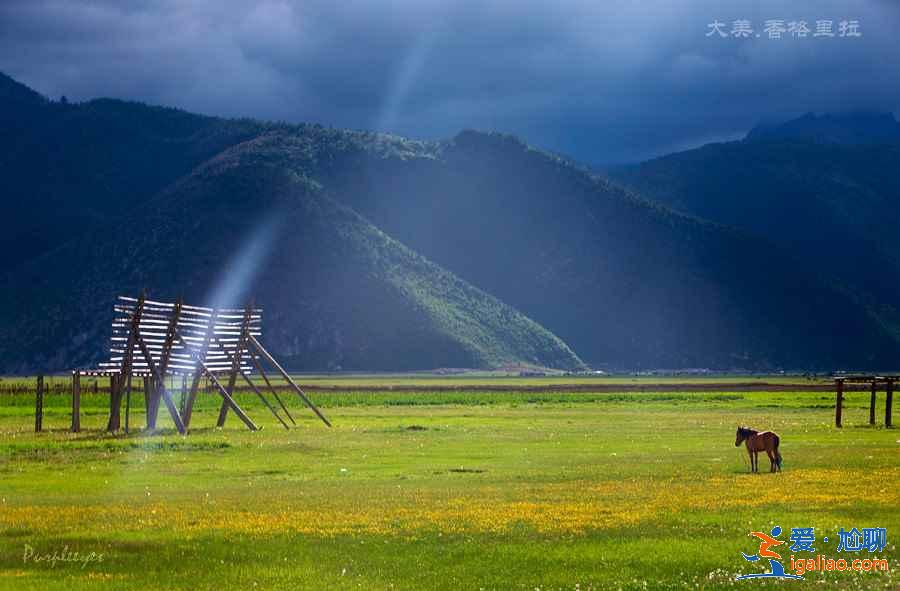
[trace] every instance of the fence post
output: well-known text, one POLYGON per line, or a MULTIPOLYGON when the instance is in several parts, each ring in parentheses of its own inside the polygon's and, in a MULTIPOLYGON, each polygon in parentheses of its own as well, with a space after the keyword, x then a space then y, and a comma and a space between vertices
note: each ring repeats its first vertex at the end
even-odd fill
POLYGON ((118 394, 120 389, 120 381, 118 378, 118 374, 110 374, 110 413, 106 431, 112 432, 117 431, 120 425, 120 410, 118 394))
POLYGON ((876 380, 873 380, 871 386, 870 404, 869 413, 869 424, 874 426, 876 419, 876 414, 875 410, 876 404, 877 382, 876 380))
POLYGON ((893 380, 888 380, 886 390, 885 415, 885 427, 892 427, 892 409, 893 385, 893 380))
POLYGON ((78 370, 74 370, 72 377, 72 405, 71 428, 71 432, 76 433, 80 432, 81 428, 80 421, 80 412, 81 392, 80 373, 78 370))
POLYGON ((842 407, 843 397, 844 379, 838 379, 835 381, 836 389, 835 421, 835 425, 838 429, 842 427, 842 407))
POLYGON ((43 407, 44 383, 44 379, 42 375, 37 376, 36 391, 35 423, 35 432, 38 433, 42 431, 43 407))

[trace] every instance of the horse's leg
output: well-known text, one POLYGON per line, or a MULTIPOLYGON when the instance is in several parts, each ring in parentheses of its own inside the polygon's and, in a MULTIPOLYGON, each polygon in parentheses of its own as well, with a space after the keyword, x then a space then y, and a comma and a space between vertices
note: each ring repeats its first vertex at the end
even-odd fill
POLYGON ((770 473, 774 473, 776 470, 776 463, 775 456, 772 450, 767 448, 766 452, 770 461, 770 473))
POLYGON ((755 456, 755 451, 754 453, 751 449, 750 453, 751 471, 751 472, 755 473, 756 472, 754 456, 755 456))
POLYGON ((758 451, 754 451, 754 472, 758 473, 759 470, 758 465, 758 457, 759 453, 758 451))

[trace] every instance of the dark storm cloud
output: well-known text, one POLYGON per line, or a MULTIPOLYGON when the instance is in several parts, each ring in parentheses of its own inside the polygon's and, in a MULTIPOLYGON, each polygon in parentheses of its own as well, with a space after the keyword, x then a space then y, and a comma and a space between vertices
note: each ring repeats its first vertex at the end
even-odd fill
POLYGON ((809 111, 900 110, 900 4, 892 1, 666 1, 498 2, 411 0, 396 2, 312 1, 282 2, 176 1, 148 2, 4 1, 0 7, 0 69, 49 96, 82 100, 99 96, 130 98, 213 114, 317 122, 336 126, 386 130, 419 137, 444 137, 468 127, 514 132, 541 146, 568 153, 588 162, 622 161, 739 135, 759 120, 785 118, 809 111), (805 21, 859 19, 863 36, 857 39, 724 39, 706 36, 708 22, 748 19, 759 34, 766 18, 805 21))

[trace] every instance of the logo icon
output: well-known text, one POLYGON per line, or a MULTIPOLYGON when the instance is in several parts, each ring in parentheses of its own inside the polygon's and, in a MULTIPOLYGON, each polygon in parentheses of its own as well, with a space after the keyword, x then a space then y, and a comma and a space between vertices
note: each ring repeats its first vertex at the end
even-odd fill
POLYGON ((762 532, 752 532, 748 535, 760 539, 759 547, 757 553, 752 555, 741 553, 744 559, 749 562, 755 562, 768 558, 771 572, 755 573, 738 576, 736 580, 764 578, 791 579, 804 579, 799 575, 787 574, 783 566, 779 560, 782 560, 782 556, 770 548, 784 544, 785 542, 776 538, 782 533, 780 526, 776 526, 771 529, 770 536, 762 532))

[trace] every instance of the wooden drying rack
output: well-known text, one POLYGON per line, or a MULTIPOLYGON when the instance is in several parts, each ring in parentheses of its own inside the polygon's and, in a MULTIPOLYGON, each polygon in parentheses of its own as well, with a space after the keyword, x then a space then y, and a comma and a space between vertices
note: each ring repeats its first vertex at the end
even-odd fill
MULTIPOLYGON (((72 393, 72 432, 80 432, 80 377, 85 376, 110 377, 110 408, 107 431, 118 431, 121 426, 123 398, 125 403, 125 432, 130 430, 132 381, 136 378, 144 379, 146 429, 155 430, 161 401, 165 406, 179 433, 185 434, 190 426, 195 402, 202 377, 206 376, 222 399, 216 426, 224 426, 229 410, 233 411, 250 430, 259 429, 234 399, 234 391, 240 377, 287 430, 296 423, 263 369, 266 364, 274 368, 308 407, 330 428, 329 421, 268 351, 260 344, 262 309, 249 305, 243 309, 218 309, 185 305, 180 298, 173 303, 148 300, 143 292, 138 298, 119 296, 115 305, 109 361, 101 363, 97 369, 73 370, 72 393), (182 376, 191 383, 178 408, 165 382, 166 376, 182 376), (274 397, 284 418, 249 376, 255 370, 262 377, 266 388, 274 397)), ((39 387, 36 408, 36 429, 40 431, 43 389, 39 387)))

